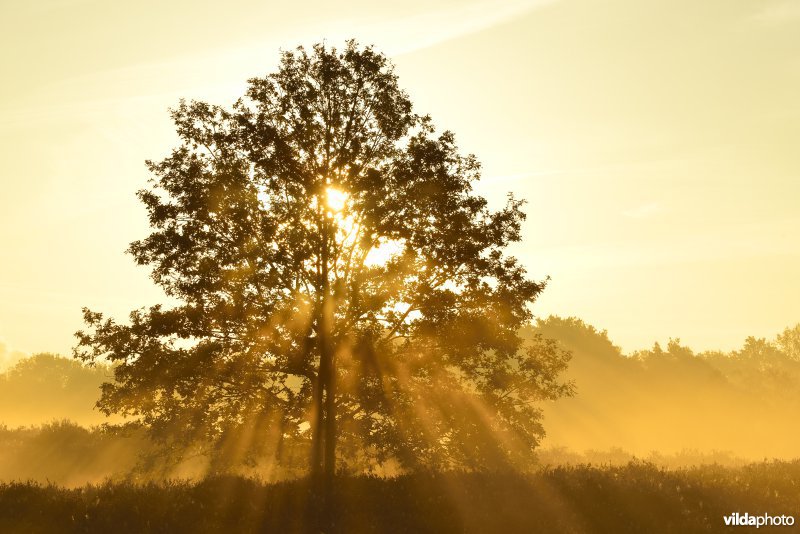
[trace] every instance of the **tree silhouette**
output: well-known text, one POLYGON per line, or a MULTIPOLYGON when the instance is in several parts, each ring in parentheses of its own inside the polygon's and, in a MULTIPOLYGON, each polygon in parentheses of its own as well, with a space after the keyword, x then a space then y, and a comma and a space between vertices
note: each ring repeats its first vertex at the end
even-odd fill
POLYGON ((153 436, 176 447, 203 444, 216 466, 268 457, 275 464, 310 466, 312 473, 332 475, 338 468, 363 469, 390 462, 407 469, 506 466, 528 461, 543 432, 536 402, 570 393, 570 386, 557 381, 569 355, 541 336, 524 343, 518 332, 531 318, 529 307, 545 285, 528 279, 519 261, 504 252, 508 244, 520 240, 521 202, 510 195, 506 207, 493 212, 471 186, 480 177, 477 159, 459 154, 451 132, 437 133, 428 117, 415 114, 386 56, 350 41, 342 51, 320 45, 283 53, 277 73, 250 80, 245 96, 228 109, 200 102, 182 103, 171 113, 182 143, 163 162, 148 162, 152 187, 137 194, 147 208, 153 233, 128 248, 138 263, 152 267, 152 277, 179 305, 135 310, 125 325, 84 308, 87 331, 79 332, 75 356, 87 361, 107 359, 115 364, 115 381, 104 385, 98 405, 105 413, 122 413, 150 429, 153 436))

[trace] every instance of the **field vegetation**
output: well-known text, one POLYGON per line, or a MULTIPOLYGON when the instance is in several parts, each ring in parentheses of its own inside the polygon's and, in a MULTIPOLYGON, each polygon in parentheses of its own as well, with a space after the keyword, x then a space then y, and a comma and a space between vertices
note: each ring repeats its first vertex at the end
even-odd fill
POLYGON ((755 463, 740 467, 705 466, 669 471, 646 462, 632 462, 622 466, 593 467, 588 465, 551 467, 526 475, 515 473, 420 473, 392 478, 362 476, 339 478, 330 524, 322 525, 313 507, 307 479, 267 484, 249 478, 215 477, 197 482, 165 482, 157 484, 107 483, 71 489, 35 483, 9 483, 0 485, 0 532, 303 532, 316 531, 357 533, 366 532, 703 532, 724 530, 723 516, 736 512, 800 515, 800 461, 755 463))

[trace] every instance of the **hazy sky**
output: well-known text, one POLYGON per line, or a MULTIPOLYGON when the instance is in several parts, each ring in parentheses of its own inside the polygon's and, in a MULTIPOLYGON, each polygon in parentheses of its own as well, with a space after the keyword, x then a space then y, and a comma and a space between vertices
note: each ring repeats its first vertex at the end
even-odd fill
POLYGON ((553 277, 534 310, 539 315, 575 315, 603 329, 627 351, 675 336, 696 349, 737 347, 746 335, 770 336, 800 320, 800 5, 796 0, 573 0, 497 2, 417 1, 385 5, 379 2, 251 2, 39 0, 1 0, 0 19, 0 340, 9 350, 69 352, 83 305, 123 319, 132 308, 156 302, 162 294, 124 252, 129 242, 148 234, 145 212, 133 195, 147 180, 144 159, 160 159, 177 143, 167 112, 182 96, 227 104, 242 94, 246 78, 274 71, 280 49, 322 40, 335 45, 352 36, 393 56, 399 78, 419 112, 430 113, 438 127, 454 130, 462 150, 475 153, 485 168, 480 191, 499 204, 508 190, 528 200, 524 242, 514 250, 536 278, 553 277))

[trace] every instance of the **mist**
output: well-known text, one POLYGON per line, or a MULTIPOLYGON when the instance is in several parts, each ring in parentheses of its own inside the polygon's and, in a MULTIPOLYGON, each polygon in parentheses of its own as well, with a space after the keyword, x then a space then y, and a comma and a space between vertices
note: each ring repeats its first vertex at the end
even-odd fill
MULTIPOLYGON (((603 331, 576 318, 547 317, 522 333, 529 338, 538 334, 555 340, 573 355, 565 378, 574 382, 576 394, 544 405, 546 437, 538 450, 539 466, 576 464, 623 465, 636 458, 669 468, 703 464, 741 465, 752 460, 796 458, 800 453, 800 432, 792 422, 800 404, 800 325, 784 330, 771 339, 746 337, 739 349, 730 352, 712 351, 696 353, 675 338, 662 347, 656 342, 651 349, 624 354, 603 331)), ((204 461, 196 459, 177 465, 159 462, 154 445, 141 430, 106 423, 123 423, 122 417, 108 418, 95 407, 102 383, 113 380, 113 369, 106 365, 89 366, 63 356, 43 353, 19 359, 0 376, 0 480, 35 480, 73 487, 106 479, 196 478, 203 475, 204 461)), ((245 473, 267 479, 288 478, 261 463, 245 473)))
POLYGON ((708 454, 716 452, 752 460, 768 458, 794 458, 800 454, 800 431, 794 423, 800 402, 800 357, 798 350, 800 325, 786 329, 771 339, 747 337, 740 348, 731 352, 711 351, 697 353, 674 338, 665 346, 655 343, 651 349, 625 354, 609 339, 608 334, 578 319, 551 317, 538 322, 536 330, 546 336, 556 339, 573 354, 567 375, 576 383, 577 395, 547 404, 545 408, 546 447, 566 447, 577 451, 619 448, 642 458, 655 453, 674 455, 694 451, 708 454))

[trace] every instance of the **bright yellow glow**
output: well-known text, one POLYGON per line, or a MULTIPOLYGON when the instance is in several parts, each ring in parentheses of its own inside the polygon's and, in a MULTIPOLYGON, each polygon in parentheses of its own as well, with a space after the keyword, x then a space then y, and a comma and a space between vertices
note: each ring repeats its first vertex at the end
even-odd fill
POLYGON ((379 266, 384 265, 391 259, 403 251, 405 244, 403 240, 389 240, 372 249, 367 255, 364 263, 368 266, 379 266))
MULTIPOLYGON (((150 233, 145 212, 133 192, 146 184, 145 158, 158 160, 175 145, 174 128, 165 111, 183 97, 227 106, 242 95, 248 78, 276 71, 280 50, 327 39, 334 46, 353 36, 391 55, 416 111, 431 115, 436 126, 454 131, 463 152, 476 152, 485 178, 475 186, 495 207, 503 205, 508 190, 529 201, 522 242, 514 250, 533 278, 554 277, 535 305, 536 315, 578 316, 609 330, 628 352, 677 335, 696 349, 734 349, 747 335, 768 336, 797 320, 800 218, 795 201, 800 195, 800 158, 796 158, 798 69, 794 45, 800 20, 791 0, 755 2, 607 3, 552 1, 523 0, 499 4, 491 1, 378 3, 348 2, 280 6, 234 0, 224 10, 194 9, 190 26, 182 15, 195 3, 179 0, 160 7, 158 18, 148 8, 129 13, 123 24, 93 2, 44 0, 40 2, 2 2, 3 46, 21 51, 3 62, 10 82, 0 87, 0 159, 3 205, 0 209, 0 337, 10 350, 69 353, 84 305, 122 318, 133 308, 165 298, 144 270, 119 251, 150 233), (141 29, 153 27, 149 40, 140 40, 141 29), (114 46, 97 48, 113 34, 114 46), (18 225, 36 212, 35 224, 18 225), (568 40, 564 28, 578 28, 568 40)), ((325 203, 344 238, 353 197, 348 204, 325 203)))
POLYGON ((347 193, 333 187, 328 187, 326 191, 326 204, 331 211, 335 213, 339 213, 343 211, 346 206, 349 196, 347 193))

